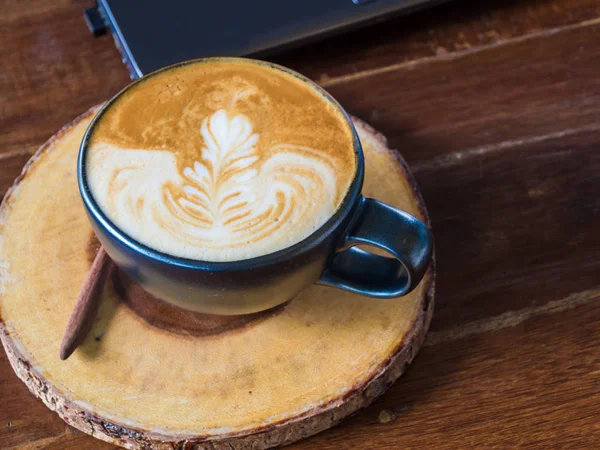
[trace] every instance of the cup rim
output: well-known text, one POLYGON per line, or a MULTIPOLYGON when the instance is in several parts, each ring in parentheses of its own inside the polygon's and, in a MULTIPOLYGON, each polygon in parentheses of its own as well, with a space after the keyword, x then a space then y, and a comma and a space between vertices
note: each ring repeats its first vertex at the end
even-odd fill
POLYGON ((114 239, 131 251, 156 262, 172 266, 202 271, 235 271, 259 268, 293 258, 316 247, 335 230, 354 208, 361 193, 364 176, 364 156, 359 138, 350 116, 334 98, 318 84, 304 76, 286 67, 273 63, 255 59, 235 57, 206 57, 181 62, 161 68, 138 79, 127 85, 103 105, 88 125, 80 145, 77 164, 77 172, 78 184, 83 203, 95 221, 114 239), (307 237, 288 247, 263 255, 241 260, 225 261, 207 261, 181 257, 162 252, 142 243, 119 228, 102 210, 94 198, 87 183, 86 164, 89 140, 96 124, 111 105, 126 92, 134 86, 162 72, 187 65, 209 63, 218 61, 248 63, 275 69, 295 77, 316 91, 344 117, 352 132, 356 167, 354 178, 337 210, 327 221, 307 237))

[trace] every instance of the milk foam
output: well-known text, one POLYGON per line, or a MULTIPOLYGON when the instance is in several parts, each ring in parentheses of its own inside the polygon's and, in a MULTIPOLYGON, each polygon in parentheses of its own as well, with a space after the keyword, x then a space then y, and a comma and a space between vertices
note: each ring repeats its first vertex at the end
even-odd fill
MULTIPOLYGON (((195 149, 166 148, 162 145, 129 148, 114 140, 95 139, 90 148, 87 159, 88 184, 95 200, 112 222, 136 240, 163 253, 203 261, 234 261, 260 256, 286 248, 304 239, 320 227, 335 213, 350 182, 343 178, 340 186, 340 171, 347 170, 337 158, 322 149, 270 139, 266 145, 262 145, 262 130, 258 130, 250 117, 231 108, 221 108, 203 117, 195 132, 198 137, 188 140, 199 143, 195 149)), ((235 98, 223 105, 235 105, 235 98)))

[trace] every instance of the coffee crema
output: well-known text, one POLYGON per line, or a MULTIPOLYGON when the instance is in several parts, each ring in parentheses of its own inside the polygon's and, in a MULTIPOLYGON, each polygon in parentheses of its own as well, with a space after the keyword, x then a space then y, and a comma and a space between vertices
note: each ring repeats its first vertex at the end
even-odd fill
POLYGON ((94 200, 112 222, 135 240, 166 254, 203 261, 236 261, 264 255, 292 246, 307 237, 325 223, 339 208, 355 176, 356 164, 352 130, 341 111, 303 81, 284 71, 255 62, 216 59, 191 63, 161 71, 135 84, 109 105, 90 132, 86 162, 87 182, 94 200))

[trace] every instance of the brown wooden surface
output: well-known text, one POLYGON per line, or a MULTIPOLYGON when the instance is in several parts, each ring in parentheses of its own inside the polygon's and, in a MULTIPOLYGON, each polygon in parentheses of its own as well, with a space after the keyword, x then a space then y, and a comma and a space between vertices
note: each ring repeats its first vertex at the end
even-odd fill
MULTIPOLYGON (((432 217, 438 260, 438 288, 436 312, 427 344, 406 375, 376 403, 339 426, 291 448, 600 448, 600 151, 600 0, 463 1, 459 0, 417 14, 281 54, 273 59, 322 82, 349 110, 383 131, 413 167, 432 217)), ((2 1, 0 20, 0 53, 3 65, 0 81, 0 190, 3 194, 29 156, 44 141, 80 113, 111 96, 128 82, 128 75, 109 36, 92 40, 80 15, 88 1, 2 1)), ((0 353, 0 447, 57 448, 113 448, 72 430, 27 391, 0 353)))

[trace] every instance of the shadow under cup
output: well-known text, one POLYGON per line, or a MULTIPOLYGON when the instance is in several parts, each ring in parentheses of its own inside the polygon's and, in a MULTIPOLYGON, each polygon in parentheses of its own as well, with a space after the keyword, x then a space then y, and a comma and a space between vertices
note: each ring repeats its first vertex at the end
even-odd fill
POLYGON ((209 314, 233 315, 254 313, 274 307, 291 299, 308 286, 317 283, 347 290, 363 295, 380 298, 391 298, 404 295, 416 287, 428 268, 432 253, 432 237, 425 225, 410 215, 375 200, 361 196, 364 173, 364 159, 359 139, 349 116, 328 93, 308 79, 286 68, 269 63, 241 58, 207 58, 182 63, 159 70, 132 83, 104 105, 88 127, 81 144, 77 167, 79 188, 87 214, 97 238, 115 263, 146 291, 159 299, 184 309, 209 314), (320 95, 336 109, 351 129, 356 162, 356 172, 348 190, 338 209, 324 224, 308 237, 291 246, 267 255, 232 262, 210 262, 183 258, 160 252, 137 241, 117 227, 101 209, 92 195, 87 181, 86 162, 90 137, 97 123, 116 100, 134 86, 159 73, 186 65, 228 61, 258 65, 283 72, 303 82, 320 95), (359 249, 357 245, 376 246, 394 257, 384 257, 359 249))

